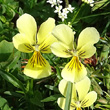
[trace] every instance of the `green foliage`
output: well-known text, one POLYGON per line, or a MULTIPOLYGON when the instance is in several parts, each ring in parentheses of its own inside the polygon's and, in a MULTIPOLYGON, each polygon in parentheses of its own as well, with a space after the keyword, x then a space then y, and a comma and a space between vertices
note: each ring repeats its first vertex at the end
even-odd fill
MULTIPOLYGON (((73 13, 69 13, 67 19, 62 22, 54 12, 54 8, 53 8, 44 0, 0 0, 0 83, 0 110, 57 110, 61 110, 57 104, 57 99, 62 96, 59 91, 58 88, 59 81, 62 79, 61 72, 65 65, 69 62, 69 58, 66 59, 57 57, 51 53, 49 54, 43 55, 49 62, 51 66, 53 74, 47 78, 41 79, 33 79, 23 74, 23 70, 28 60, 32 54, 24 53, 20 52, 14 48, 12 41, 13 36, 18 32, 16 25, 16 21, 21 14, 27 13, 31 14, 36 20, 38 28, 41 23, 50 17, 55 18, 57 24, 63 23, 67 24, 69 21, 74 31, 76 31, 75 40, 77 40, 79 33, 86 27, 96 27, 99 32, 101 37, 99 42, 95 45, 97 49, 97 52, 92 59, 88 59, 83 60, 83 63, 86 67, 88 72, 88 76, 91 80, 92 83, 91 90, 95 90, 97 92, 98 96, 97 100, 95 104, 89 108, 84 110, 89 110, 93 109, 98 110, 110 110, 110 0, 95 0, 94 7, 90 7, 89 4, 84 3, 79 0, 69 1, 73 7, 75 7, 73 13), (85 60, 91 61, 93 63, 85 63, 85 60)), ((68 104, 70 103, 71 89, 71 84, 68 84, 68 89, 66 97, 66 101, 65 110, 68 110, 69 108, 68 104)), ((65 7, 65 2, 62 6, 65 7)))

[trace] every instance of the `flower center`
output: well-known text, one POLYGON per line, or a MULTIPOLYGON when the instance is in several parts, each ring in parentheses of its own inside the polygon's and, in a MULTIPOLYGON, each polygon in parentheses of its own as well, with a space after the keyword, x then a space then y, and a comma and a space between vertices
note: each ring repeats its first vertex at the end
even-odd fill
POLYGON ((38 53, 39 49, 39 45, 37 43, 35 46, 35 51, 37 51, 38 53))
POLYGON ((78 57, 77 51, 72 49, 73 50, 68 50, 65 52, 73 56, 77 56, 78 57))
POLYGON ((77 106, 77 110, 82 110, 81 107, 80 101, 78 101, 76 102, 77 106))

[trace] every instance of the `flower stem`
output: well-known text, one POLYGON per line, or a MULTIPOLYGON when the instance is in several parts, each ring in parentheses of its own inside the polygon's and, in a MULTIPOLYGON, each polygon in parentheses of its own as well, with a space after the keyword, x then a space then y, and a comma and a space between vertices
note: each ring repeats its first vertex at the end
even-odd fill
POLYGON ((68 80, 67 86, 66 97, 65 106, 64 110, 70 110, 71 97, 72 93, 72 83, 69 81, 68 80))
POLYGON ((68 7, 69 3, 69 1, 67 0, 65 0, 65 7, 68 7))

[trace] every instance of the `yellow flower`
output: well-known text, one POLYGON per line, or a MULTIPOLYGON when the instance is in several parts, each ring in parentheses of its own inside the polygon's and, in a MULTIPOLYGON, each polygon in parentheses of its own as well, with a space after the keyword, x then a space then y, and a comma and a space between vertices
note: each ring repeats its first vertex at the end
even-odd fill
POLYGON ((79 61, 79 57, 84 58, 88 58, 92 56, 96 51, 96 47, 95 49, 94 44, 98 42, 99 40, 99 34, 97 30, 93 27, 89 27, 84 29, 80 34, 78 39, 78 43, 76 49, 74 46, 74 33, 71 28, 64 24, 59 24, 61 25, 57 25, 53 30, 52 33, 58 40, 58 42, 56 42, 51 45, 51 49, 54 54, 60 57, 67 58, 72 57, 71 61, 68 63, 62 71, 61 74, 64 79, 68 81, 75 82, 79 81, 86 76, 87 72, 86 69, 83 64, 79 61))
POLYGON ((31 15, 27 14, 23 14, 17 21, 17 27, 19 31, 20 32, 13 37, 13 41, 15 48, 22 52, 24 52, 29 53, 34 52, 32 56, 29 60, 28 63, 24 69, 24 74, 30 77, 39 79, 40 78, 46 77, 50 75, 51 75, 51 69, 49 63, 43 57, 41 54, 41 52, 44 53, 49 53, 51 52, 50 47, 51 44, 57 40, 55 39, 51 33, 51 32, 55 26, 55 20, 53 18, 49 18, 43 23, 41 25, 39 29, 38 33, 36 33, 37 31, 37 25, 35 20, 31 15))
MULTIPOLYGON (((84 78, 84 79, 74 84, 73 82, 72 93, 72 94, 70 106, 70 110, 76 109, 77 110, 82 110, 81 108, 89 107, 90 106, 96 101, 97 97, 97 93, 94 91, 92 91, 88 93, 90 86, 91 82, 90 84, 90 79, 87 77, 84 78)), ((67 86, 67 81, 63 79, 59 84, 59 91, 60 91, 62 95, 66 96, 67 86)), ((57 102, 60 107, 60 108, 64 109, 65 105, 65 101, 66 101, 65 97, 60 97, 62 98, 58 98, 57 102)))

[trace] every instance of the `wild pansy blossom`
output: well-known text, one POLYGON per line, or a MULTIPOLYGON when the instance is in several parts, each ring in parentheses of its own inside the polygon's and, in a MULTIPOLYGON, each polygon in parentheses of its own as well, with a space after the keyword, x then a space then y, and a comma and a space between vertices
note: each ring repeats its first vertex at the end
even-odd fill
POLYGON ((94 0, 81 0, 84 2, 90 4, 91 7, 95 6, 94 5, 94 0))
POLYGON ((76 47, 75 48, 74 41, 74 33, 70 27, 64 24, 59 24, 61 25, 58 25, 53 29, 52 34, 57 38, 58 42, 56 42, 51 45, 51 49, 53 53, 57 56, 61 57, 66 58, 72 57, 71 61, 67 64, 66 65, 62 71, 61 74, 64 79, 68 81, 75 82, 79 81, 80 80, 85 77, 87 73, 86 69, 82 63, 80 62, 79 58, 88 58, 92 56, 93 56, 96 51, 96 47, 95 49, 94 44, 98 42, 99 40, 99 34, 97 30, 93 27, 89 27, 84 29, 80 34, 78 39, 78 43, 76 47))
POLYGON ((55 10, 54 13, 58 13, 58 16, 63 22, 66 18, 67 20, 67 15, 70 11, 72 13, 74 9, 74 7, 72 7, 69 3, 68 7, 64 8, 63 9, 61 3, 64 1, 60 0, 47 0, 47 3, 50 3, 52 8, 53 7, 55 6, 55 10))
MULTIPOLYGON (((97 93, 94 91, 90 91, 88 94, 89 88, 90 90, 90 85, 91 83, 89 78, 87 77, 84 78, 84 79, 79 82, 75 83, 75 84, 73 83, 72 89, 72 93, 70 106, 70 110, 75 110, 73 109, 78 110, 82 110, 81 108, 89 107, 90 106, 96 101, 97 97, 97 93)), ((63 79, 62 79, 59 84, 59 90, 64 97, 62 97, 58 98, 57 102, 61 109, 62 108, 64 110, 65 104, 66 98, 65 100, 67 88, 67 81, 63 79)))
POLYGON ((32 56, 28 61, 28 63, 24 69, 24 74, 30 77, 39 79, 40 78, 46 77, 50 75, 51 75, 51 68, 48 62, 43 57, 41 54, 41 52, 44 53, 51 53, 50 46, 56 40, 51 33, 51 32, 55 26, 55 20, 53 18, 49 18, 43 23, 41 25, 37 34, 37 25, 35 20, 31 15, 27 14, 23 14, 22 17, 21 15, 17 21, 17 27, 19 31, 20 32, 13 37, 13 41, 15 48, 22 52, 29 53, 34 52, 32 56))

